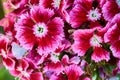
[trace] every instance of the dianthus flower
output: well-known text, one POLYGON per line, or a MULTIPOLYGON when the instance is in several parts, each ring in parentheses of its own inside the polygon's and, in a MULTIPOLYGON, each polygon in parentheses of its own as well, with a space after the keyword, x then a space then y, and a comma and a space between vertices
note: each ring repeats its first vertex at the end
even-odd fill
POLYGON ((28 13, 22 14, 15 25, 16 31, 16 37, 17 39, 24 48, 28 50, 32 50, 36 46, 39 53, 40 54, 45 53, 49 53, 53 51, 58 47, 59 43, 63 38, 64 36, 63 27, 64 25, 62 19, 58 17, 52 17, 54 16, 54 12, 52 10, 43 8, 44 7, 38 6, 34 6, 30 9, 30 13, 28 13))
POLYGON ((109 54, 110 56, 109 52, 102 47, 102 43, 104 43, 104 39, 103 38, 105 30, 106 29, 101 30, 97 29, 97 31, 94 29, 86 29, 84 30, 77 30, 73 33, 74 39, 75 40, 73 45, 72 46, 73 51, 79 55, 80 56, 84 56, 87 50, 91 48, 92 46, 93 48, 93 52, 91 56, 92 60, 96 61, 94 62, 100 62, 98 61, 104 60, 108 61, 110 59, 109 54))

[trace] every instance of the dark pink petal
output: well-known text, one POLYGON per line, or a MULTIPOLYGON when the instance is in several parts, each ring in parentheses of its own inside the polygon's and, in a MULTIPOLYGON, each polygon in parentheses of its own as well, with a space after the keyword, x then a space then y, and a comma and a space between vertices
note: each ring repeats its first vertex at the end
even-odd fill
POLYGON ((33 47, 35 43, 35 39, 36 41, 34 34, 32 33, 33 31, 29 28, 26 26, 15 26, 20 28, 17 28, 17 32, 15 37, 16 37, 21 44, 25 49, 30 49, 30 51, 33 47))
POLYGON ((65 70, 64 70, 68 78, 68 80, 78 80, 80 76, 84 73, 80 67, 76 65, 71 65, 67 67, 66 66, 65 70))
POLYGON ((41 0, 30 0, 30 3, 34 5, 39 4, 39 1, 41 0))
POLYGON ((103 5, 102 9, 104 18, 108 21, 111 21, 115 15, 116 14, 120 11, 119 10, 118 6, 115 1, 114 1, 110 0, 112 1, 108 1, 103 5))
POLYGON ((71 10, 70 15, 70 23, 73 28, 78 28, 83 22, 87 21, 87 12, 85 8, 81 5, 77 5, 79 4, 75 5, 75 7, 71 10))
POLYGON ((60 36, 63 36, 64 35, 63 30, 64 24, 62 19, 58 17, 56 17, 47 24, 50 36, 51 35, 55 35, 55 36, 59 34, 60 34, 60 36), (58 21, 59 21, 59 22, 58 23, 58 21), (55 31, 56 31, 56 32, 55 33, 55 31), (61 33, 62 33, 63 34, 61 34, 61 33))
POLYGON ((99 4, 99 5, 102 9, 103 6, 107 1, 108 0, 97 0, 99 4))
POLYGON ((93 0, 75 0, 74 3, 75 5, 78 4, 82 6, 84 8, 89 11, 91 8, 92 10, 92 4, 93 0))
POLYGON ((59 62, 53 63, 55 62, 52 62, 48 64, 45 69, 49 71, 55 71, 57 73, 61 72, 63 68, 62 64, 59 62))
POLYGON ((119 13, 115 15, 111 22, 112 25, 117 23, 117 25, 120 29, 120 13, 119 13))
POLYGON ((109 61, 110 57, 110 56, 109 52, 101 47, 94 47, 94 50, 92 56, 92 60, 96 61, 94 62, 99 62, 103 60, 109 61))
POLYGON ((20 64, 20 68, 21 66, 23 70, 27 70, 28 66, 29 68, 29 63, 24 59, 23 58, 20 64))
POLYGON ((115 42, 110 46, 110 48, 112 52, 115 57, 120 58, 120 40, 119 40, 115 42))
POLYGON ((39 55, 36 50, 32 50, 32 52, 31 50, 27 56, 27 60, 31 61, 35 64, 33 65, 37 65, 42 62, 40 62, 42 57, 42 56, 39 55))
POLYGON ((93 28, 102 28, 101 24, 97 21, 93 22, 91 20, 90 25, 91 30, 93 28))
POLYGON ((54 0, 40 0, 40 5, 46 8, 53 8, 53 4, 52 4, 54 0))
MULTIPOLYGON (((33 21, 38 23, 39 22, 43 23, 41 22, 47 22, 54 14, 53 10, 47 9, 43 8, 45 7, 39 6, 33 6, 30 11, 31 19, 32 17, 33 21)), ((48 2, 47 1, 47 3, 48 3, 48 2)))
POLYGON ((30 76, 30 80, 43 80, 43 77, 41 72, 35 72, 37 73, 32 73, 30 76))
POLYGON ((61 11, 63 18, 64 19, 69 23, 70 21, 70 16, 68 12, 64 9, 65 10, 61 11))
POLYGON ((71 45, 71 43, 67 40, 65 39, 60 42, 58 47, 56 48, 55 53, 59 53, 57 54, 61 53, 61 51, 69 49, 69 48, 71 45))
POLYGON ((90 39, 92 36, 92 30, 76 30, 73 34, 74 37, 73 38, 75 42, 74 43, 72 46, 73 51, 76 53, 78 53, 78 55, 83 56, 87 50, 91 47, 90 44, 90 39))
POLYGON ((6 52, 7 51, 7 47, 9 42, 9 40, 6 36, 0 35, 0 55, 2 52, 2 50, 6 52))
POLYGON ((117 24, 114 24, 111 28, 110 27, 106 33, 105 32, 104 38, 105 42, 108 42, 113 43, 117 40, 119 39, 120 30, 117 24))
POLYGON ((5 58, 3 56, 3 63, 5 67, 9 70, 11 70, 15 68, 15 60, 9 57, 5 58))
POLYGON ((68 55, 64 55, 61 60, 64 65, 67 65, 69 63, 69 59, 68 55))
POLYGON ((61 43, 61 41, 64 36, 63 28, 64 26, 62 19, 61 19, 57 17, 52 20, 47 24, 48 30, 48 35, 47 35, 44 37, 43 37, 40 39, 39 40, 38 52, 41 53, 48 53, 54 51, 56 51, 54 50, 58 47, 59 43, 60 41, 61 43))
POLYGON ((25 13, 27 14, 22 14, 18 20, 16 25, 15 23, 15 27, 16 29, 21 28, 17 26, 20 26, 33 27, 34 23, 35 24, 33 20, 31 18, 29 13, 25 13))

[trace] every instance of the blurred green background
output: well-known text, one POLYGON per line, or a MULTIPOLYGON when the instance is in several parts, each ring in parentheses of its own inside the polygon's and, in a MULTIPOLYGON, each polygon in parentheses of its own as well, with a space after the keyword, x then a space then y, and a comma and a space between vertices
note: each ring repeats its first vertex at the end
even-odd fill
MULTIPOLYGON (((2 67, 2 63, 0 58, 0 80, 15 80, 14 77, 9 74, 8 69, 7 71, 3 65, 2 67)), ((7 0, 0 0, 0 21, 4 16, 4 14, 5 12, 2 4, 4 3, 2 2, 7 0)))
POLYGON ((7 70, 3 67, 0 69, 0 80, 15 80, 13 76, 11 76, 7 70))

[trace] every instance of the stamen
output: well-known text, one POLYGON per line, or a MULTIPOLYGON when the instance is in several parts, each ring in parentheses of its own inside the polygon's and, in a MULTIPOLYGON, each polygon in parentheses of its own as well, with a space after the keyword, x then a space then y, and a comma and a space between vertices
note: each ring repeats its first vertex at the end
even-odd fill
POLYGON ((98 9, 97 8, 89 11, 87 16, 89 20, 94 21, 96 21, 100 19, 101 18, 101 14, 100 14, 98 9))
POLYGON ((43 24, 40 23, 38 25, 37 23, 34 27, 33 31, 35 31, 32 33, 36 35, 34 36, 41 37, 45 36, 47 32, 47 28, 45 24, 41 23, 43 24))
POLYGON ((55 1, 51 4, 56 8, 59 8, 61 0, 54 0, 55 1))
POLYGON ((92 38, 90 40, 90 44, 93 46, 100 47, 102 45, 99 43, 102 43, 102 41, 101 37, 94 34, 92 38))

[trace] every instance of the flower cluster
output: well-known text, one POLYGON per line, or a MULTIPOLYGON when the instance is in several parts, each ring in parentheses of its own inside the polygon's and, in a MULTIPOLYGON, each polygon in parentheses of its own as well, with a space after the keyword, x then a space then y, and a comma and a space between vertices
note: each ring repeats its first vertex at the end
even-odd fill
POLYGON ((4 33, 0 33, 0 55, 2 58, 3 64, 10 73, 11 75, 15 76, 15 79, 26 80, 119 80, 120 70, 120 0, 9 0, 3 4, 6 9, 12 10, 7 14, 5 16, 0 22, 0 26, 4 28, 4 33))

